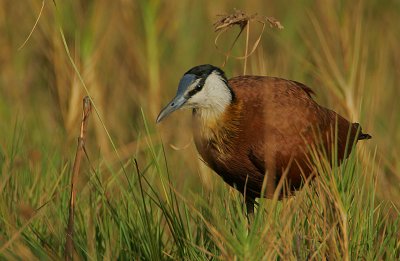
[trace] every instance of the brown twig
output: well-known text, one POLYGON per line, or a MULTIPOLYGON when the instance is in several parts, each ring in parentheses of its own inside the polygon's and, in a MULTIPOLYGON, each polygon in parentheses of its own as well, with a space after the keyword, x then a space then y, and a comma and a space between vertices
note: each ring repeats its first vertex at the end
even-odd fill
POLYGON ((76 154, 74 163, 73 168, 71 180, 71 189, 69 207, 69 215, 67 229, 66 234, 65 253, 65 260, 72 260, 73 258, 74 247, 73 243, 74 225, 74 213, 75 207, 76 189, 76 185, 79 173, 81 162, 84 152, 85 141, 87 130, 88 120, 91 110, 91 103, 90 99, 87 95, 83 100, 83 115, 81 124, 80 135, 78 138, 78 142, 76 154))

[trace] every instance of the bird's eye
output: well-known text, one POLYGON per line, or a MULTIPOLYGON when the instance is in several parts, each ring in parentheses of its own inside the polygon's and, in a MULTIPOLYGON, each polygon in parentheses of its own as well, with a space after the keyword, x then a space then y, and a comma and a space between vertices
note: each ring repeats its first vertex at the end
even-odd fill
POLYGON ((190 97, 197 93, 201 91, 203 86, 201 83, 197 83, 194 87, 191 87, 191 89, 188 93, 189 97, 190 97))

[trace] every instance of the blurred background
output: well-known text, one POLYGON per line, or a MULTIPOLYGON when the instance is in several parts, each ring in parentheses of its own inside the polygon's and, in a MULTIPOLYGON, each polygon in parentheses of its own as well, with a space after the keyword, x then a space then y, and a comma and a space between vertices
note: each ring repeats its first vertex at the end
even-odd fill
MULTIPOLYGON (((82 99, 86 94, 69 60, 61 38, 59 25, 63 29, 70 52, 82 76, 123 161, 132 157, 145 158, 149 139, 157 146, 164 144, 167 160, 176 180, 196 184, 201 180, 205 189, 213 189, 213 181, 220 180, 200 163, 192 139, 190 124, 190 112, 175 113, 159 126, 155 126, 155 118, 162 107, 174 96, 180 76, 193 66, 206 63, 222 66, 225 56, 219 51, 227 51, 237 32, 237 28, 221 36, 217 50, 214 43, 216 35, 212 26, 220 14, 234 13, 234 7, 249 14, 275 17, 285 28, 280 30, 267 26, 257 49, 248 59, 247 73, 282 77, 305 83, 315 91, 318 102, 361 124, 374 138, 360 146, 376 156, 380 197, 399 198, 400 162, 400 107, 397 102, 400 95, 399 81, 400 69, 400 2, 396 0, 380 1, 375 0, 357 1, 185 1, 135 0, 105 1, 56 1, 57 7, 50 1, 46 1, 42 10, 42 1, 11 1, 1 0, 0 5, 0 143, 4 153, 15 145, 18 149, 17 166, 29 166, 33 173, 41 173, 40 162, 56 158, 60 162, 71 160, 74 154, 82 112, 82 99), (28 41, 23 45, 35 24, 40 12, 40 18, 28 41)), ((88 148, 91 160, 112 165, 118 162, 106 133, 98 117, 94 113, 89 124, 88 148)), ((230 58, 224 68, 228 77, 243 74, 243 61, 230 58)), ((261 29, 260 24, 253 22, 250 28, 250 46, 258 39, 261 29)), ((233 55, 244 55, 245 37, 241 37, 233 50, 233 55)))
MULTIPOLYGON (((74 245, 79 257, 86 259, 170 259, 283 260, 330 259, 399 260, 400 158, 400 45, 400 0, 394 0, 299 0, 295 1, 231 0, 212 1, 156 0, 16 1, 0 0, 0 259, 35 260, 62 259, 65 247, 72 170, 82 116, 82 100, 87 94, 78 76, 81 75, 96 108, 90 116, 86 147, 88 158, 83 158, 77 189, 74 245), (222 67, 229 49, 239 30, 235 27, 220 36, 217 49, 214 42, 217 35, 212 24, 222 15, 234 13, 236 8, 250 15, 257 13, 259 18, 274 17, 284 26, 283 30, 266 26, 256 50, 247 60, 246 74, 269 75, 299 81, 312 88, 319 103, 338 112, 353 122, 359 122, 372 139, 358 144, 356 153, 338 169, 329 169, 316 182, 317 186, 306 187, 294 197, 276 203, 260 200, 260 221, 250 231, 248 220, 243 214, 240 197, 201 162, 193 142, 189 110, 174 113, 159 125, 154 124, 157 114, 175 94, 180 77, 193 66, 206 63, 222 67), (59 31, 64 33, 70 56, 78 68, 75 72, 59 31), (137 159, 139 172, 133 159, 137 159)), ((230 57, 223 68, 228 77, 244 74, 244 61, 230 57)), ((262 25, 254 21, 250 23, 249 50, 256 43, 262 31, 262 25)), ((231 51, 231 56, 243 56, 246 50, 245 31, 231 51)))

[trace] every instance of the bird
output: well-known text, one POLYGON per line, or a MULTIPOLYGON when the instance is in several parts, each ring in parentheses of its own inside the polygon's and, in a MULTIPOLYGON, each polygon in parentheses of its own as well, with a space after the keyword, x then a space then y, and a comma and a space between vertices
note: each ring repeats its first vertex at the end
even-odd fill
POLYGON ((330 154, 333 134, 337 133, 337 158, 340 163, 349 156, 353 144, 360 140, 370 139, 371 135, 363 133, 358 123, 352 123, 337 113, 318 104, 313 98, 314 93, 311 88, 299 82, 275 77, 250 75, 237 76, 228 80, 223 70, 210 64, 194 66, 184 74, 179 83, 176 95, 161 111, 156 120, 157 124, 176 110, 186 108, 192 109, 192 122, 194 142, 202 160, 228 184, 243 194, 248 212, 253 212, 256 198, 263 197, 271 198, 280 180, 284 178, 290 193, 302 188, 305 180, 316 175, 310 163, 310 145, 320 145, 330 154), (267 172, 269 193, 263 194, 263 183, 267 172))

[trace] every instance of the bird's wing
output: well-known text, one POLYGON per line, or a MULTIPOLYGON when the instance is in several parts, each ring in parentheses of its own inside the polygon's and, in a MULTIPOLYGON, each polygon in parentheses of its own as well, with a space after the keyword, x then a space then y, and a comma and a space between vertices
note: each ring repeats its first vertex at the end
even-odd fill
POLYGON ((264 175, 266 171, 275 171, 278 175, 290 165, 290 169, 287 176, 292 181, 292 185, 296 187, 301 185, 301 172, 308 173, 309 164, 306 156, 309 152, 309 145, 321 142, 329 157, 332 144, 330 137, 334 134, 336 123, 338 131, 338 160, 347 156, 350 150, 345 153, 347 137, 350 129, 350 145, 356 135, 357 127, 336 113, 317 104, 312 97, 313 91, 305 85, 298 82, 272 77, 250 76, 239 76, 229 80, 230 85, 238 97, 239 101, 243 102, 243 112, 242 129, 246 130, 242 136, 248 145, 246 151, 248 159, 258 172, 264 175))
MULTIPOLYGON (((285 165, 291 158, 304 159, 304 154, 309 152, 309 146, 313 144, 318 144, 322 145, 329 158, 332 152, 332 144, 334 144, 335 130, 337 127, 337 147, 339 160, 348 156, 357 132, 357 126, 353 124, 335 112, 319 105, 311 98, 312 90, 303 84, 293 81, 287 81, 281 79, 275 83, 275 90, 271 92, 266 91, 267 99, 266 101, 267 107, 266 115, 267 123, 266 127, 277 132, 272 134, 270 139, 279 150, 281 160, 285 165), (276 133, 280 133, 284 139, 276 139, 276 133)), ((267 132, 266 142, 269 141, 268 130, 267 132)))

